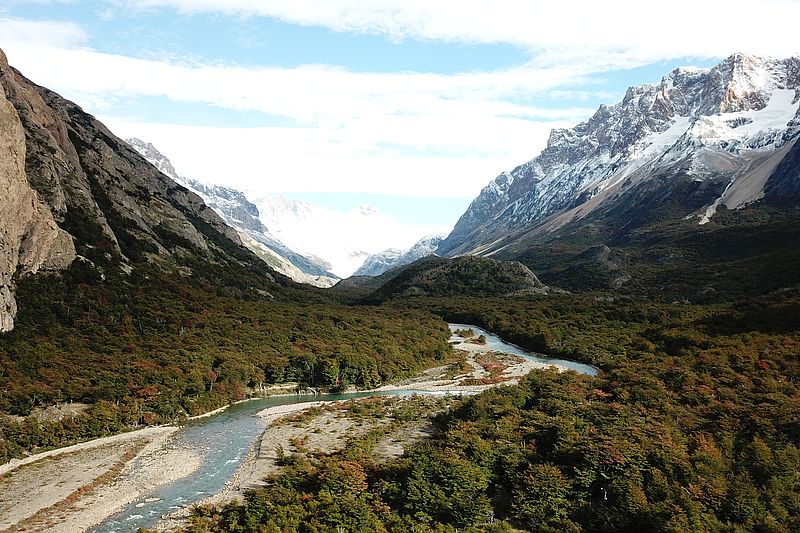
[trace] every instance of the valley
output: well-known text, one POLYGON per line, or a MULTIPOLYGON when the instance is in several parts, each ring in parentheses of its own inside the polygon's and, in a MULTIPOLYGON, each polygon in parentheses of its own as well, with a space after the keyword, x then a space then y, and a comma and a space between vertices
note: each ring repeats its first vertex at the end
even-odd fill
MULTIPOLYGON (((27 457, 23 462, 13 460, 0 468, 0 509, 8 522, 0 525, 7 531, 46 531, 56 528, 63 532, 82 531, 115 514, 92 532, 111 532, 155 525, 160 516, 171 517, 158 528, 176 528, 189 517, 189 508, 201 494, 204 505, 243 499, 245 491, 260 488, 264 478, 277 472, 281 463, 275 453, 277 446, 289 450, 296 439, 302 440, 309 449, 330 453, 342 448, 345 443, 389 423, 389 419, 372 419, 369 425, 349 423, 348 419, 324 414, 342 410, 350 417, 361 408, 359 397, 374 403, 381 394, 392 411, 403 407, 390 398, 422 402, 415 414, 421 421, 460 394, 473 394, 497 385, 512 385, 533 368, 574 368, 574 362, 539 359, 476 327, 474 334, 468 325, 450 325, 450 330, 460 332, 451 337, 455 350, 465 358, 399 383, 373 390, 339 395, 282 395, 238 403, 210 417, 203 415, 178 426, 162 426, 129 432, 27 457), (293 412, 323 412, 323 420, 297 430, 285 423, 273 428, 278 420, 291 420, 293 412), (498 367, 491 358, 478 365, 476 356, 510 357, 500 379, 477 385, 473 383, 489 377, 489 368, 498 367), (35 483, 41 485, 38 493, 17 490, 35 483), (479 334, 484 338, 476 343, 479 334)), ((408 431, 392 426, 401 452, 392 452, 388 458, 401 455, 408 431)), ((382 448, 392 448, 388 440, 382 448)))
POLYGON ((800 69, 800 57, 777 59, 736 53, 706 68, 674 68, 655 83, 631 86, 617 104, 602 104, 589 119, 571 128, 554 128, 542 152, 486 185, 447 236, 420 236, 408 249, 389 248, 385 221, 369 204, 342 218, 291 202, 183 177, 153 145, 134 137, 124 141, 79 105, 26 78, 0 51, 0 436, 0 531, 117 532, 144 531, 231 532, 456 532, 553 531, 790 532, 800 530, 800 69))

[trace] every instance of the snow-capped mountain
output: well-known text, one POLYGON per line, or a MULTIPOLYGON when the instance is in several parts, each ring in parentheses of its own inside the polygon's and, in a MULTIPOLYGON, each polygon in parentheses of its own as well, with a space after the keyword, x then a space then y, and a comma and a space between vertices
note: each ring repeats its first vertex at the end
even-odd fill
POLYGON ((398 260, 404 255, 404 250, 394 248, 390 248, 374 254, 370 254, 365 261, 353 274, 355 276, 377 276, 397 266, 398 260))
POLYGON ((416 233, 417 228, 403 225, 371 205, 362 205, 345 213, 304 201, 290 199, 280 196, 259 194, 248 190, 248 195, 258 207, 263 222, 267 225, 274 236, 291 248, 326 265, 327 269, 342 278, 352 275, 370 255, 385 250, 387 246, 397 249, 405 249, 413 244, 425 230, 416 233))
POLYGON ((371 254, 358 270, 352 275, 378 276, 389 270, 411 263, 420 259, 431 255, 435 255, 436 250, 445 237, 445 235, 431 235, 425 237, 417 242, 412 247, 405 251, 393 248, 385 250, 376 254, 371 254))
POLYGON ((699 224, 707 223, 721 205, 733 210, 770 196, 775 187, 766 182, 795 145, 800 128, 800 57, 778 60, 735 54, 711 69, 677 68, 658 83, 629 88, 621 103, 601 106, 593 117, 571 129, 553 129, 546 148, 535 159, 497 177, 476 198, 437 251, 442 255, 496 253, 525 234, 547 233, 584 219, 624 211, 629 219, 642 215, 642 210, 660 207, 669 195, 685 188, 676 208, 682 216, 695 217, 699 224), (635 217, 631 206, 639 206, 635 217))
POLYGON ((328 271, 326 267, 314 260, 296 252, 284 244, 270 232, 262 221, 259 210, 241 191, 223 186, 205 184, 193 179, 181 176, 176 171, 169 159, 158 151, 152 144, 135 138, 125 141, 150 163, 163 173, 200 196, 206 204, 219 214, 227 224, 237 230, 243 243, 274 269, 290 277, 296 281, 323 287, 330 287, 339 279, 328 271))

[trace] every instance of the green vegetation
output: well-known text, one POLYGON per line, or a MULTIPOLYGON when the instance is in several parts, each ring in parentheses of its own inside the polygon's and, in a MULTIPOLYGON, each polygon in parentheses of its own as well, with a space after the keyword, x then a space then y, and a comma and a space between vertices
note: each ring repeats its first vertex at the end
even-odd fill
POLYGON ((720 209, 707 225, 698 226, 697 219, 667 218, 632 227, 624 217, 622 222, 612 214, 594 224, 577 223, 564 229, 561 233, 532 236, 510 246, 498 258, 516 260, 528 265, 545 284, 576 292, 581 291, 612 290, 616 293, 638 297, 645 296, 662 301, 686 300, 701 303, 727 302, 755 297, 798 284, 800 280, 796 266, 800 261, 800 206, 780 208, 759 205, 735 211, 720 209))
MULTIPOLYGON (((131 274, 124 274, 96 228, 85 226, 88 243, 79 250, 95 264, 78 262, 62 277, 35 276, 20 280, 17 329, 0 337, 0 411, 21 417, 0 417, 0 460, 32 450, 197 414, 259 392, 266 384, 292 382, 319 387, 374 386, 447 361, 449 331, 439 319, 478 325, 532 351, 592 363, 603 371, 596 377, 536 370, 515 387, 502 387, 462 401, 434 419, 435 433, 410 447, 402 457, 378 463, 370 453, 379 433, 368 432, 334 455, 310 455, 299 440, 281 455, 284 468, 264 490, 249 492, 245 502, 198 510, 190 531, 511 531, 742 531, 787 532, 800 530, 800 306, 797 210, 762 209, 719 213, 703 228, 668 220, 636 226, 601 243, 589 227, 556 241, 509 247, 507 253, 540 271, 544 280, 574 293, 507 297, 521 288, 536 293, 535 277, 520 286, 519 274, 486 261, 429 259, 394 273, 369 297, 358 287, 330 294, 299 287, 276 275, 199 219, 193 220, 215 244, 211 256, 181 253, 192 245, 159 227, 159 236, 177 257, 175 265, 150 265, 159 259, 117 220, 124 256, 138 260, 131 274), (33 408, 63 401, 89 402, 88 411, 68 420, 44 423, 28 415, 33 408)), ((351 416, 368 418, 388 415, 382 403, 351 407, 351 416)), ((500 362, 481 360, 496 380, 500 362)), ((421 415, 396 409, 396 423, 421 415)))
POLYGON ((521 291, 543 291, 544 287, 530 270, 520 263, 509 261, 497 261, 492 259, 470 256, 464 256, 451 259, 428 257, 377 278, 383 283, 372 293, 363 299, 372 303, 390 299, 420 296, 446 296, 463 295, 480 297, 485 296, 500 296, 521 291))
POLYGON ((73 401, 92 404, 83 415, 57 422, 39 422, 34 416, 21 419, 0 415, 0 464, 25 450, 65 445, 72 442, 199 414, 257 393, 268 384, 297 382, 304 386, 341 388, 351 384, 369 389, 389 380, 406 377, 446 358, 449 332, 440 320, 424 311, 390 310, 376 314, 374 309, 333 304, 310 291, 301 299, 301 290, 272 284, 272 299, 257 292, 203 283, 202 278, 187 278, 140 264, 129 274, 108 275, 105 279, 79 261, 64 277, 40 276, 23 278, 18 289, 20 309, 15 330, 0 336, 0 412, 25 417, 35 407, 73 401))
POLYGON ((514 338, 518 343, 550 353, 577 356, 600 364, 605 371, 596 378, 552 371, 533 371, 519 386, 498 388, 465 400, 434 420, 438 431, 396 460, 377 465, 367 457, 340 454, 318 464, 298 465, 275 478, 268 489, 251 493, 244 504, 199 511, 195 531, 426 531, 504 531, 512 527, 535 531, 798 531, 800 522, 800 291, 784 291, 743 303, 706 306, 580 296, 506 299, 418 300, 409 303, 465 321, 472 320, 514 338))
MULTIPOLYGON (((375 467, 374 447, 383 438, 403 434, 411 428, 425 423, 432 412, 440 412, 455 399, 427 396, 401 398, 393 397, 381 397, 331 405, 323 408, 363 423, 371 423, 369 432, 348 440, 343 450, 333 453, 311 453, 299 442, 294 446, 299 453, 283 453, 281 461, 284 467, 278 474, 272 477, 270 486, 267 490, 247 493, 245 504, 233 502, 218 510, 212 506, 196 508, 188 531, 346 531, 371 532, 386 531, 384 524, 391 516, 391 510, 382 502, 380 497, 368 490, 373 481, 369 476, 375 467)), ((319 415, 322 409, 312 413, 303 413, 286 419, 281 423, 292 423, 309 420, 319 415)))

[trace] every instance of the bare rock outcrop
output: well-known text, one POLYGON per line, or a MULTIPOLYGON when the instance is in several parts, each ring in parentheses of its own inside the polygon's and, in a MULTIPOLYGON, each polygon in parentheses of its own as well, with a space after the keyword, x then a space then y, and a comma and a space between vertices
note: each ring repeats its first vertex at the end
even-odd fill
MULTIPOLYGON (((17 309, 14 293, 14 278, 18 276, 43 270, 58 270, 68 267, 76 256, 75 248, 71 237, 58 226, 49 208, 39 197, 28 181, 25 168, 26 154, 26 141, 25 132, 15 108, 5 96, 5 91, 0 91, 0 332, 12 330, 17 309)), ((0 50, 0 69, 4 72, 9 69, 5 55, 0 50)))
POLYGON ((15 280, 26 274, 67 268, 77 256, 103 275, 118 270, 128 273, 140 266, 162 268, 188 275, 195 273, 212 277, 211 269, 232 265, 252 267, 250 274, 272 279, 271 271, 255 256, 244 248, 237 232, 226 224, 202 198, 163 173, 76 104, 33 82, 8 64, 6 57, 0 51, 0 331, 11 330, 17 305, 14 298, 15 280))

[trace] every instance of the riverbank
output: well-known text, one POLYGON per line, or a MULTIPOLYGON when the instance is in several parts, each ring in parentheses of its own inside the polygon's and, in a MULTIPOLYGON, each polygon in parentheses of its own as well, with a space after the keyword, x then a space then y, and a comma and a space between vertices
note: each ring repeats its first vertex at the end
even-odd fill
MULTIPOLYGON (((296 426, 285 422, 288 417, 311 410, 347 402, 349 400, 335 400, 331 401, 313 401, 269 407, 259 412, 255 415, 262 420, 266 429, 250 448, 239 467, 220 492, 202 500, 196 505, 220 505, 234 500, 243 501, 245 491, 262 487, 265 478, 279 470, 278 448, 290 453, 293 447, 293 442, 301 442, 310 450, 336 451, 343 446, 347 438, 357 433, 366 431, 369 426, 362 425, 357 430, 353 421, 327 411, 320 411, 321 416, 308 423, 296 426)), ((163 519, 154 527, 155 531, 170 531, 185 526, 191 512, 191 508, 181 508, 163 519)))
POLYGON ((190 450, 175 446, 174 441, 179 428, 172 426, 159 426, 128 432, 42 453, 0 467, 0 530, 7 532, 35 532, 58 531, 62 533, 83 532, 117 512, 129 503, 150 493, 153 489, 191 474, 200 464, 201 458, 190 450))
MULTIPOLYGON (((127 504, 152 494, 155 489, 192 474, 202 465, 200 457, 193 451, 176 445, 179 427, 164 426, 140 430, 47 452, 0 467, 0 474, 7 473, 0 486, 1 499, 0 514, 5 520, 0 526, 15 531, 82 531, 119 511, 127 504), (26 492, 26 487, 38 487, 26 492)), ((450 364, 430 369, 411 379, 362 393, 384 394, 394 391, 418 391, 433 394, 464 394, 477 393, 492 387, 515 384, 532 369, 551 366, 516 354, 502 353, 496 349, 500 340, 491 337, 488 346, 480 335, 462 332, 462 336, 453 335, 451 342, 458 357, 450 364)), ((346 438, 363 429, 340 417, 326 418, 324 424, 309 431, 279 424, 272 425, 275 421, 332 402, 315 400, 267 408, 259 413, 264 427, 271 426, 254 440, 246 456, 243 448, 237 460, 242 462, 222 489, 215 488, 204 502, 217 504, 242 497, 245 490, 261 486, 264 479, 278 468, 277 448, 285 448, 295 438, 311 442, 322 451, 332 451, 342 446, 346 438)), ((295 384, 262 390, 274 396, 297 395, 295 384)), ((401 448, 408 434, 384 442, 385 454, 401 448)), ((188 515, 188 509, 181 509, 176 516, 179 521, 166 523, 168 529, 179 526, 188 515)), ((232 406, 226 406, 193 418, 198 419, 220 414, 232 406)), ((252 398, 237 403, 262 399, 252 398)), ((127 516, 137 513, 132 509, 127 516)))
POLYGON ((496 351, 480 340, 480 336, 473 331, 469 334, 463 331, 461 335, 454 332, 450 340, 451 347, 464 355, 460 369, 450 365, 432 368, 413 378, 395 384, 385 385, 376 389, 378 391, 416 390, 422 391, 455 394, 462 393, 479 393, 496 386, 518 384, 520 379, 535 369, 552 368, 550 364, 496 351))
POLYGON ((378 430, 382 436, 375 444, 375 460, 382 461, 401 455, 408 444, 426 436, 430 431, 427 415, 440 410, 444 400, 430 396, 402 396, 392 395, 344 400, 316 401, 269 407, 256 414, 268 426, 250 449, 239 467, 220 492, 204 499, 192 506, 179 509, 157 523, 151 530, 162 532, 186 528, 194 506, 220 506, 232 501, 243 501, 246 491, 265 487, 267 478, 281 471, 283 457, 316 458, 342 450, 353 440, 378 430), (425 413, 425 420, 398 421, 394 414, 401 404, 428 405, 417 413, 425 413))
MULTIPOLYGON (((345 401, 312 401, 266 408, 258 413, 268 426, 259 439, 254 442, 238 469, 220 492, 200 501, 197 505, 221 505, 234 500, 243 501, 245 491, 262 487, 265 479, 279 470, 278 449, 289 450, 291 441, 300 440, 310 449, 320 449, 329 453, 342 448, 347 439, 367 431, 375 425, 354 426, 351 419, 326 415, 313 417, 311 424, 297 427, 282 422, 293 415, 345 401)), ((481 342, 478 334, 452 334, 451 345, 462 357, 455 363, 429 369, 415 377, 396 384, 386 385, 366 392, 420 391, 426 393, 455 395, 478 393, 493 387, 517 384, 522 377, 534 369, 548 368, 552 365, 514 355, 497 352, 481 342)), ((384 439, 380 447, 384 458, 402 453, 408 442, 426 437, 424 428, 418 428, 392 439, 384 439)), ((171 531, 186 526, 191 510, 184 507, 157 524, 156 531, 171 531)))

